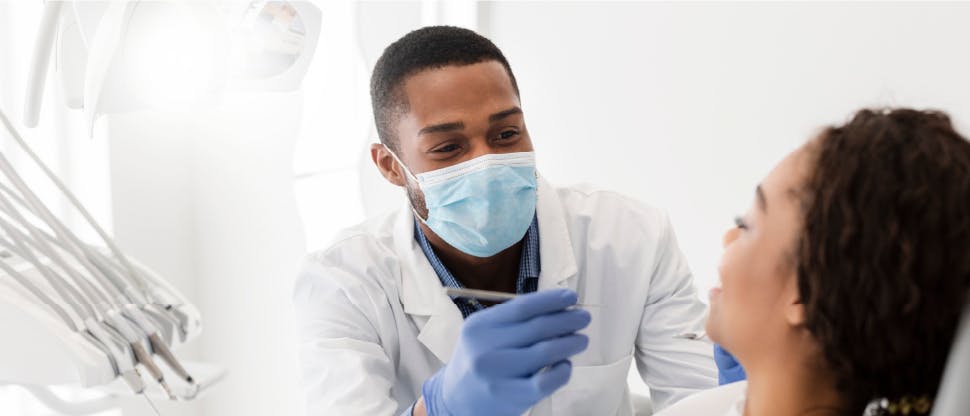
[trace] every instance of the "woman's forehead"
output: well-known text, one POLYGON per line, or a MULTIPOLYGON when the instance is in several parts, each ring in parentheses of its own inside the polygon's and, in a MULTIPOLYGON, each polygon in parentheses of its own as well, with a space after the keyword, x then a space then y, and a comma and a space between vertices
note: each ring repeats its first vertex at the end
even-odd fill
POLYGON ((800 147, 789 154, 776 165, 769 173, 762 182, 761 186, 765 194, 766 199, 772 201, 791 200, 797 190, 801 188, 808 172, 808 153, 804 147, 800 147))

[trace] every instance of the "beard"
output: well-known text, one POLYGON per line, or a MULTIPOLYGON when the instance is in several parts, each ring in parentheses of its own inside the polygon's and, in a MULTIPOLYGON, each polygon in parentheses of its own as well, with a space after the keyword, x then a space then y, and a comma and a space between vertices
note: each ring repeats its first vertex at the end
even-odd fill
POLYGON ((412 185, 410 180, 406 180, 405 189, 411 206, 417 215, 422 219, 426 221, 428 218, 428 211, 423 193, 420 189, 412 185))

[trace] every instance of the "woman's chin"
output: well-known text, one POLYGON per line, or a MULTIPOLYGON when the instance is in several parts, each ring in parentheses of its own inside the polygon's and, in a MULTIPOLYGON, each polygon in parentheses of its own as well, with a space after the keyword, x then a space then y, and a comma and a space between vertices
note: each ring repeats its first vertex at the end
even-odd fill
POLYGON ((720 312, 718 303, 717 303, 720 292, 720 287, 711 289, 710 294, 710 299, 708 315, 705 325, 705 331, 708 337, 717 344, 719 337, 719 330, 718 326, 720 312))
POLYGON ((712 317, 709 316, 707 321, 705 325, 705 332, 710 340, 715 343, 718 343, 718 332, 716 326, 713 321, 712 317))

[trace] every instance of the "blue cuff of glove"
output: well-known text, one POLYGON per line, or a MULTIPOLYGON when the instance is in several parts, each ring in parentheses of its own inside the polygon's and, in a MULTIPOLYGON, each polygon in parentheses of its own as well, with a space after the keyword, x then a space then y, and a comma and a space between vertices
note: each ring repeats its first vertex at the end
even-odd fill
POLYGON ((714 348, 714 359, 718 369, 718 379, 719 385, 722 385, 744 380, 746 379, 746 374, 743 368, 737 360, 728 352, 715 343, 714 348))
POLYGON ((444 403, 440 393, 440 378, 444 368, 444 367, 431 377, 425 381, 422 387, 422 395, 424 398, 426 412, 428 416, 449 416, 451 415, 444 403))
POLYGON ((720 385, 728 384, 740 381, 746 380, 746 374, 743 368, 739 365, 732 369, 723 370, 719 370, 718 377, 719 386, 720 385))

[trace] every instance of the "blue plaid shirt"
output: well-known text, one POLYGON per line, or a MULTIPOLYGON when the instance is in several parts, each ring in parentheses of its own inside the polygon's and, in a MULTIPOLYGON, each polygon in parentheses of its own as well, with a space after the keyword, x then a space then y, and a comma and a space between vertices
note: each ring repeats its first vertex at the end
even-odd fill
MULTIPOLYGON (((535 292, 538 286, 538 279, 540 271, 539 240, 537 217, 535 216, 523 239, 524 242, 520 259, 519 271, 516 283, 516 293, 521 294, 535 292)), ((452 274, 436 255, 416 220, 414 237, 444 286, 455 288, 464 288, 463 284, 457 279, 452 274)), ((461 298, 457 298, 452 300, 460 310, 465 318, 475 312, 485 307, 476 301, 461 298)))

